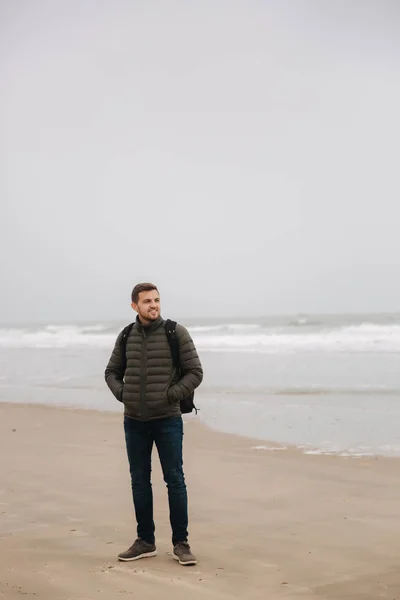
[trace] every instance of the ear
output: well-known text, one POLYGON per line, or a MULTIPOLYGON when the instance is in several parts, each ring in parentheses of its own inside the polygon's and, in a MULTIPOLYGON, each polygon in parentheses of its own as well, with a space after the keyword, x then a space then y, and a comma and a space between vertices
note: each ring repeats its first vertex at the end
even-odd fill
POLYGON ((138 305, 136 303, 132 302, 131 305, 132 309, 138 313, 138 305))

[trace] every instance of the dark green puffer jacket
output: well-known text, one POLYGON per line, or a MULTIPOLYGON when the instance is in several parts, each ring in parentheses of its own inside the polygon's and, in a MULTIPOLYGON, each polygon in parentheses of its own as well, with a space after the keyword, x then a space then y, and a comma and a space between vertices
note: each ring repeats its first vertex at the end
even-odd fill
POLYGON ((180 348, 181 376, 180 378, 173 364, 169 345, 164 327, 164 321, 160 316, 156 321, 146 326, 142 326, 138 318, 127 339, 126 350, 127 365, 124 376, 120 350, 120 340, 122 332, 118 336, 115 346, 105 371, 105 378, 108 386, 116 398, 124 404, 124 415, 143 421, 181 415, 180 401, 194 391, 201 383, 203 376, 203 370, 194 344, 186 328, 178 324, 176 330, 180 348))

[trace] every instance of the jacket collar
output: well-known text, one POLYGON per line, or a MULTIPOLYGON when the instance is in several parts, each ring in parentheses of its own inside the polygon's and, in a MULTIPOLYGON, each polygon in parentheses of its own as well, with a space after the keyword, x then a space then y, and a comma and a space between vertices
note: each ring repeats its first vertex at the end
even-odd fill
POLYGON ((154 321, 145 326, 143 326, 139 319, 138 315, 136 318, 136 326, 139 331, 144 331, 147 333, 149 333, 157 329, 162 325, 163 325, 164 321, 161 316, 160 316, 154 321))

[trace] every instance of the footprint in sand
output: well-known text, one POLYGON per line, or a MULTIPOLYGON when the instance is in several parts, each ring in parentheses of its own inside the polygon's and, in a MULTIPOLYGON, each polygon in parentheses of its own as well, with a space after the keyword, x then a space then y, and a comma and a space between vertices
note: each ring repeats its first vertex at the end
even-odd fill
POLYGON ((79 537, 87 537, 90 535, 86 532, 74 529, 71 529, 70 532, 73 533, 74 536, 79 537))

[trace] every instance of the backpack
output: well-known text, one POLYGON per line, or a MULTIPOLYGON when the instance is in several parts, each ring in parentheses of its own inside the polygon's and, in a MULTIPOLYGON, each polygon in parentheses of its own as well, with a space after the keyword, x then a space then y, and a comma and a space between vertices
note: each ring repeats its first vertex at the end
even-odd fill
MULTIPOLYGON (((170 348, 173 364, 176 369, 181 376, 180 355, 179 341, 176 334, 176 327, 177 323, 175 321, 167 320, 164 325, 165 331, 170 348)), ((127 340, 130 332, 135 324, 136 323, 131 323, 123 329, 120 341, 120 349, 123 365, 123 372, 125 373, 127 364, 126 349, 127 340)), ((194 409, 197 415, 198 410, 194 404, 194 391, 191 394, 180 401, 180 409, 182 413, 191 413, 194 409)))

